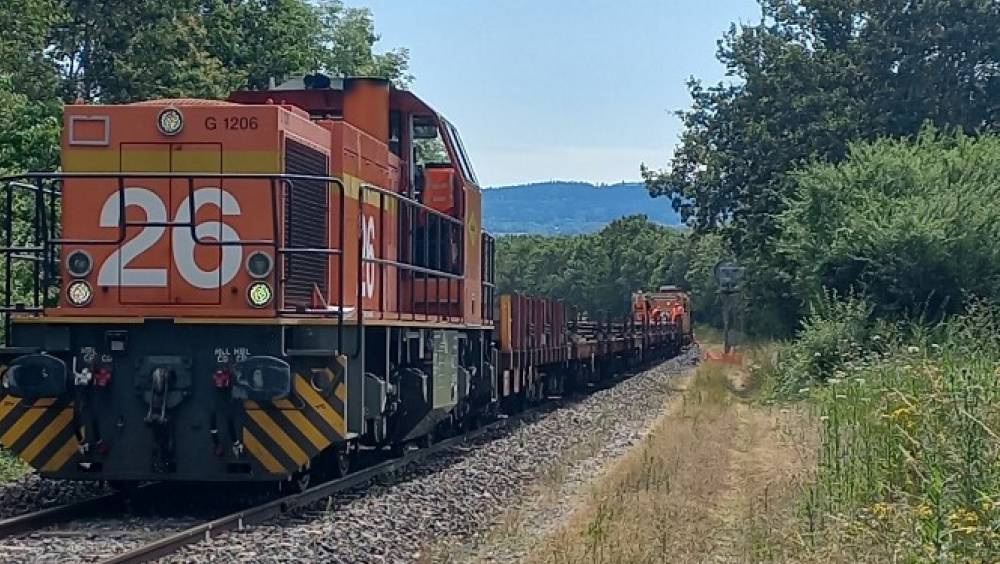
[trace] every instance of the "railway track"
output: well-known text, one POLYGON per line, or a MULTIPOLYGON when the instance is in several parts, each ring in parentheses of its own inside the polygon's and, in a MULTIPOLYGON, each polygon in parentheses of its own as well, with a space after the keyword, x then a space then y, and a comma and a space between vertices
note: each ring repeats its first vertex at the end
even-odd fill
MULTIPOLYGON (((170 554, 183 547, 228 531, 239 531, 301 508, 307 507, 334 494, 359 487, 375 479, 395 473, 438 453, 461 444, 534 413, 537 409, 524 412, 515 417, 502 419, 455 437, 445 439, 426 448, 406 451, 402 457, 391 459, 357 471, 345 477, 322 483, 302 492, 284 496, 185 528, 151 542, 146 542, 101 561, 107 563, 125 563, 148 562, 170 554)), ((0 540, 33 534, 44 536, 75 536, 75 531, 46 531, 48 529, 117 513, 126 510, 129 503, 140 505, 152 498, 165 483, 145 485, 130 498, 122 493, 116 492, 0 520, 0 540)))
POLYGON ((531 410, 518 416, 497 421, 455 437, 443 440, 427 448, 407 451, 402 457, 386 461, 353 473, 345 477, 326 482, 299 493, 286 496, 197 525, 150 543, 142 545, 103 561, 103 564, 129 564, 147 562, 166 556, 185 546, 209 539, 215 534, 231 531, 240 531, 248 527, 266 522, 281 515, 312 505, 334 494, 359 487, 379 477, 392 474, 435 454, 462 444, 489 432, 503 427, 525 415, 535 412, 531 410))
MULTIPOLYGON (((155 524, 150 528, 143 519, 138 522, 125 520, 111 527, 112 532, 128 539, 114 548, 103 546, 97 552, 98 562, 147 562, 170 555, 185 547, 230 531, 241 531, 308 508, 333 495, 360 487, 380 477, 389 476, 419 462, 488 433, 505 428, 543 412, 559 410, 565 406, 566 402, 553 402, 495 422, 456 437, 443 440, 427 448, 407 451, 402 457, 381 462, 355 472, 346 477, 317 485, 307 491, 285 496, 231 512, 220 517, 208 515, 199 519, 175 520, 166 526, 155 524), (131 531, 135 524, 146 530, 131 531)), ((127 498, 120 493, 113 493, 0 521, 0 539, 30 534, 46 539, 98 537, 103 533, 99 528, 89 530, 93 522, 126 507, 127 498), (77 520, 81 521, 82 528, 58 528, 77 520)), ((614 388, 622 380, 617 378, 597 388, 614 388)), ((149 487, 164 484, 150 484, 143 498, 151 497, 155 490, 149 487)), ((133 506, 141 506, 142 502, 138 501, 133 506)))
POLYGON ((119 493, 112 493, 67 504, 48 508, 0 520, 0 539, 30 533, 47 527, 90 516, 117 506, 123 506, 126 501, 123 495, 119 493))

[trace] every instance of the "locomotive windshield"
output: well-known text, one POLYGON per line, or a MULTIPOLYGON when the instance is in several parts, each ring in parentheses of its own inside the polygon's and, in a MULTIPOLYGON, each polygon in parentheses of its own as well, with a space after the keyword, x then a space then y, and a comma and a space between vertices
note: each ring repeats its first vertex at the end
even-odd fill
POLYGON ((471 162, 465 149, 460 136, 457 130, 453 125, 446 121, 442 120, 442 122, 446 127, 456 149, 465 178, 478 186, 479 183, 472 166, 471 162))

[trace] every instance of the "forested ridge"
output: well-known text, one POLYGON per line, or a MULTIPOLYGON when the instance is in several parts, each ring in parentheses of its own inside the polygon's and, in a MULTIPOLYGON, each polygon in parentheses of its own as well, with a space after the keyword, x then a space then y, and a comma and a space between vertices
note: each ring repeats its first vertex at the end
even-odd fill
POLYGON ((493 235, 518 234, 539 234, 548 235, 594 233, 618 218, 639 214, 647 215, 650 220, 662 225, 679 226, 680 216, 669 207, 652 205, 643 183, 622 183, 606 185, 596 185, 584 182, 551 181, 523 185, 491 187, 483 191, 483 207, 484 225, 493 235))

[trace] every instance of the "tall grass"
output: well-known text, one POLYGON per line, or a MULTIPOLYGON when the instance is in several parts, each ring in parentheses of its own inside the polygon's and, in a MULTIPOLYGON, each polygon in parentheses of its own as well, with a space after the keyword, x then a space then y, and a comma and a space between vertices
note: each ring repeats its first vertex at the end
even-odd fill
MULTIPOLYGON (((805 538, 815 546, 830 545, 835 532, 863 552, 912 561, 995 561, 1000 552, 1000 358, 997 336, 1000 332, 996 310, 976 304, 966 315, 935 327, 883 327, 867 335, 868 343, 859 346, 832 366, 824 384, 811 390, 822 426, 822 442, 815 484, 805 493, 802 510, 805 538)), ((809 342, 792 345, 798 356, 809 342)))

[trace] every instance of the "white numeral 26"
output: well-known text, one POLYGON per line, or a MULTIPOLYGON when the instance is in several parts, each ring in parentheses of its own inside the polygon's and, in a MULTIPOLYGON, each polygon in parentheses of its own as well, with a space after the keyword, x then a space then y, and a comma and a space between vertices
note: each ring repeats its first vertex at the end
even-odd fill
MULTIPOLYGON (((160 226, 146 226, 137 236, 125 243, 108 257, 99 270, 97 284, 103 286, 153 287, 167 287, 167 268, 129 268, 130 263, 160 240, 167 228, 160 226)), ((187 226, 172 227, 172 245, 173 259, 181 276, 191 285, 200 289, 213 289, 231 282, 238 272, 242 261, 242 249, 238 246, 221 246, 221 262, 217 268, 207 271, 198 266, 195 260, 196 243, 187 226)), ((125 207, 134 206, 143 209, 148 223, 167 223, 167 211, 163 200, 150 189, 130 186, 124 190, 125 207)), ((205 205, 218 205, 223 216, 237 216, 241 214, 239 203, 232 194, 220 188, 206 187, 193 192, 195 212, 205 205)), ((241 239, 233 227, 218 221, 206 221, 195 226, 198 239, 214 239, 218 241, 237 241, 241 239)), ((106 201, 100 214, 100 226, 117 228, 123 220, 120 216, 120 192, 115 191, 106 201)), ((178 207, 173 223, 187 223, 191 221, 189 198, 185 198, 178 207)))

